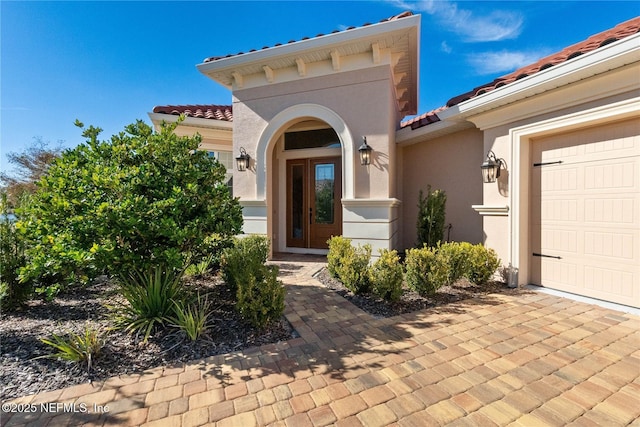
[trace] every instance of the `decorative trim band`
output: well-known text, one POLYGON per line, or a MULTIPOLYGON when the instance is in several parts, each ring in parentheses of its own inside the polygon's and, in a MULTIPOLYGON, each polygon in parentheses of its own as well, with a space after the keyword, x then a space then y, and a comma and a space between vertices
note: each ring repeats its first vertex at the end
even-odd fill
POLYGON ((509 212, 509 206, 506 205, 502 206, 478 205, 472 205, 471 207, 477 212, 481 215, 486 216, 508 216, 509 212))
POLYGON ((367 198, 357 199, 351 199, 343 198, 341 201, 343 206, 348 207, 395 207, 399 206, 402 202, 398 199, 393 198, 385 199, 371 199, 367 198))

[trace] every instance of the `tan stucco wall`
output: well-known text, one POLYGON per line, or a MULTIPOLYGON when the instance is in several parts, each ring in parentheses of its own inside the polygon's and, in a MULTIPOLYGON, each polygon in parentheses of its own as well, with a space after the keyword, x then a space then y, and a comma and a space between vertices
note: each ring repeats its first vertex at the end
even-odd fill
POLYGON ((610 119, 595 120, 578 125, 562 125, 563 117, 576 117, 575 121, 579 123, 582 112, 592 112, 596 118, 601 109, 605 118, 608 106, 637 97, 638 91, 624 91, 635 78, 636 86, 640 83, 631 68, 626 68, 595 77, 576 84, 549 92, 513 105, 494 110, 470 119, 480 127, 485 128, 483 138, 484 154, 489 150, 493 150, 497 157, 505 159, 507 163, 507 171, 503 170, 498 183, 483 184, 483 197, 482 204, 488 206, 508 206, 510 216, 496 216, 488 215, 482 217, 486 245, 496 250, 505 266, 511 263, 520 269, 519 284, 529 283, 529 268, 526 254, 530 252, 529 243, 529 217, 528 213, 530 161, 529 137, 518 140, 513 134, 520 129, 540 127, 542 135, 547 136, 576 129, 610 124, 610 119), (512 206, 514 195, 521 201, 518 218, 514 218, 514 206, 512 206), (519 171, 519 188, 514 188, 511 176, 517 167, 519 171), (540 114, 518 119, 527 112, 540 111, 540 114), (597 94, 605 92, 608 88, 612 94, 598 98, 597 94), (519 156, 514 155, 514 144, 519 144, 519 156), (513 259, 516 245, 519 249, 519 259, 513 259), (505 123, 511 116, 513 121, 505 123))
MULTIPOLYGON (((351 136, 354 145, 346 160, 356 163, 353 170, 354 198, 387 198, 394 194, 395 186, 389 172, 391 163, 395 162, 394 153, 389 147, 393 147, 395 134, 394 119, 398 117, 395 108, 395 97, 389 83, 391 76, 388 64, 374 68, 352 72, 346 72, 333 75, 234 91, 234 122, 243 124, 234 129, 234 152, 243 146, 255 161, 257 157, 256 149, 260 137, 270 122, 278 113, 301 104, 313 104, 328 108, 341 118, 351 136), (368 143, 373 149, 373 163, 368 168, 360 166, 357 150, 362 141, 362 136, 366 136, 368 143)), ((256 186, 256 177, 253 170, 245 173, 235 173, 234 178, 234 188, 238 196, 253 199, 258 194, 256 186)), ((288 125, 283 127, 282 131, 286 130, 288 125)))
MULTIPOLYGON (((410 145, 401 148, 400 162, 402 193, 402 231, 404 248, 414 247, 416 240, 417 207, 420 189, 426 193, 429 184, 433 190, 438 189, 444 190, 447 194, 446 215, 446 224, 452 224, 450 239, 454 241, 467 241, 473 243, 483 242, 482 223, 481 216, 470 207, 482 203, 482 182, 480 168, 483 158, 483 136, 479 130, 470 129, 439 138, 410 145)), ((445 240, 448 233, 445 229, 445 240)))

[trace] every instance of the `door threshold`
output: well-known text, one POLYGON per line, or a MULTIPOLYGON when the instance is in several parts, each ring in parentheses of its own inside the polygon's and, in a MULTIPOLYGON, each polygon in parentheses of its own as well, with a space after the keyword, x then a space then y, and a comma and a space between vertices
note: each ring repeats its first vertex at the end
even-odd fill
POLYGON ((322 255, 327 255, 328 253, 328 249, 303 248, 287 247, 280 252, 287 253, 303 254, 322 255))

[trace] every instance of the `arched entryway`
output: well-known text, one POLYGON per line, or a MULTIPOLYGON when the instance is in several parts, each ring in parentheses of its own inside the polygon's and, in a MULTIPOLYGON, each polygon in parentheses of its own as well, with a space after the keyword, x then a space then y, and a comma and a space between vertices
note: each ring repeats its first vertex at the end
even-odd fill
POLYGON ((267 127, 258 145, 256 168, 258 194, 263 187, 267 206, 267 228, 272 240, 273 250, 279 252, 326 253, 327 241, 332 235, 342 235, 343 213, 342 199, 346 193, 353 194, 353 155, 351 137, 343 121, 332 111, 317 105, 302 105, 287 109, 275 117, 267 127), (264 165, 264 171, 260 170, 260 165, 264 165), (262 152, 264 157, 259 159, 262 152))

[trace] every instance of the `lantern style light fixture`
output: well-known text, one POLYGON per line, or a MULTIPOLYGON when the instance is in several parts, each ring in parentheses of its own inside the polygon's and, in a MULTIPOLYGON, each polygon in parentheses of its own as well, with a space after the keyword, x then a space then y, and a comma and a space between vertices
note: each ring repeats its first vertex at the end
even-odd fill
POLYGON ((250 157, 247 153, 245 149, 242 147, 240 149, 240 154, 237 158, 236 156, 237 170, 243 172, 244 171, 249 167, 250 161, 250 157))
POLYGON ((484 162, 481 166, 482 177, 484 183, 491 183, 495 182, 498 177, 499 179, 501 167, 504 167, 506 170, 506 162, 502 159, 498 159, 491 149, 487 154, 486 158, 484 162))
POLYGON ((371 157, 372 147, 367 144, 367 141, 366 136, 363 136, 363 141, 362 145, 358 149, 360 156, 361 165, 369 165, 371 161, 371 157))

